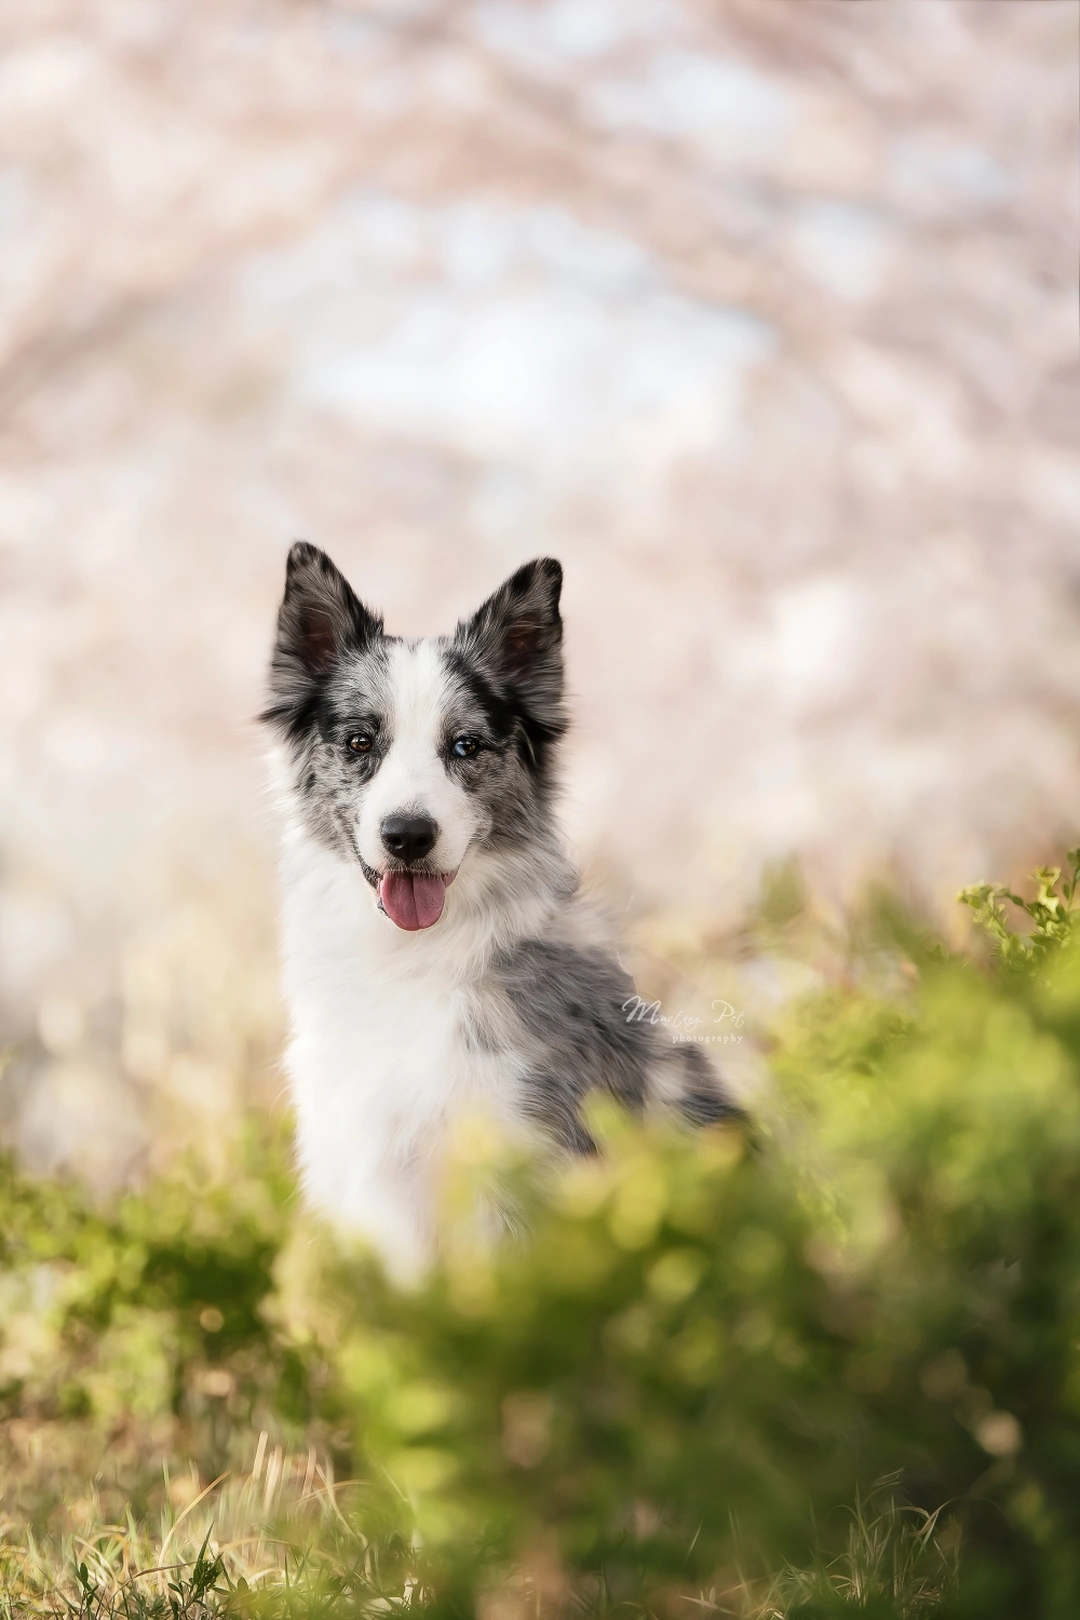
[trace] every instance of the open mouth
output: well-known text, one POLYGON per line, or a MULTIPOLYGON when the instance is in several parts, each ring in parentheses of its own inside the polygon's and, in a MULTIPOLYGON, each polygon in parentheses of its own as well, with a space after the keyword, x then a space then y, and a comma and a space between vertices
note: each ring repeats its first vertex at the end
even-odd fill
POLYGON ((440 919, 444 908, 446 891, 457 875, 456 870, 448 873, 432 873, 404 870, 391 870, 378 874, 377 888, 379 908, 400 928, 411 932, 430 927, 440 919))

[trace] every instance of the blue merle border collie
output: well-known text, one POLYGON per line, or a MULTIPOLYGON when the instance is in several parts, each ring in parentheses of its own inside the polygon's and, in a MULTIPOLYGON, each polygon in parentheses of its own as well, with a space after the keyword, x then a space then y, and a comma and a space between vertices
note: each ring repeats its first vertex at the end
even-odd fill
POLYGON ((437 1249, 440 1161, 456 1119, 483 1113, 515 1137, 525 1131, 572 1155, 594 1151, 581 1108, 589 1093, 607 1093, 633 1111, 669 1110, 702 1124, 738 1113, 698 1046, 672 1043, 662 1026, 629 1016, 635 991, 580 890, 554 814, 557 750, 566 728, 559 601, 563 570, 552 558, 526 563, 449 636, 411 641, 391 636, 321 549, 299 542, 290 551, 271 669, 271 702, 263 717, 272 729, 286 813, 282 867, 284 984, 292 1028, 286 1063, 296 1116, 299 1161, 306 1198, 339 1226, 365 1237, 400 1279, 419 1274, 437 1249))

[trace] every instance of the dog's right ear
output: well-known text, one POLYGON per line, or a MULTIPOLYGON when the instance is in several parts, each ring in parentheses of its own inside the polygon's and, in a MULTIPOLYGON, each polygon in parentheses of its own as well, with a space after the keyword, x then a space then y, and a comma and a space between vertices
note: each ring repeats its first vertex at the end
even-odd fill
POLYGON ((382 634, 384 623, 364 606, 329 557, 322 550, 304 541, 293 544, 287 560, 285 590, 279 613, 270 674, 271 704, 261 718, 292 731, 308 708, 312 697, 344 652, 361 649, 382 634))

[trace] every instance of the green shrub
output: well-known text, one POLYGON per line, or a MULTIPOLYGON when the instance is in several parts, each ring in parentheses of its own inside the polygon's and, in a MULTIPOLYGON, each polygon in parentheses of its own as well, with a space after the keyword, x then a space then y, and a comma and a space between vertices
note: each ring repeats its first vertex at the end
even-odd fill
MULTIPOLYGON (((103 1444, 120 1497, 142 1508, 161 1481, 161 1454, 183 1457, 209 1478, 237 1461, 237 1437, 246 1452, 249 1432, 265 1427, 276 1436, 295 1439, 328 1403, 326 1372, 275 1328, 267 1312, 277 1258, 292 1221, 292 1188, 280 1151, 252 1139, 237 1175, 222 1185, 188 1164, 142 1194, 128 1193, 109 1208, 96 1209, 77 1185, 34 1181, 0 1160, 0 1421, 0 1445, 30 1428, 49 1439, 37 1469, 24 1470, 17 1506, 33 1520, 72 1488, 71 1469, 99 1457, 103 1444)), ((89 1471, 99 1486, 105 1477, 97 1466, 89 1471)), ((9 1479, 19 1479, 7 1455, 9 1479)))
POLYGON ((517 1163, 479 1127, 463 1133, 446 1256, 421 1291, 395 1292, 366 1259, 341 1254, 300 1224, 277 1156, 263 1151, 224 1188, 184 1176, 95 1214, 73 1189, 33 1184, 7 1170, 0 1186, 0 1411, 14 1423, 132 1441, 131 1500, 151 1500, 149 1461, 196 1458, 200 1481, 251 1452, 255 1435, 335 1453, 360 1481, 304 1531, 301 1490, 290 1536, 299 1567, 282 1554, 270 1583, 241 1591, 223 1539, 208 1544, 223 1560, 199 1601, 235 1612, 365 1614, 405 1609, 502 1619, 557 1611, 812 1616, 1070 1617, 1080 1611, 1080 947, 1072 907, 1080 856, 1072 852, 1068 879, 1041 871, 1033 902, 990 887, 966 893, 997 951, 975 964, 908 935, 872 960, 900 971, 850 973, 789 1007, 770 1034, 771 1088, 755 1107, 755 1129, 681 1133, 599 1115, 602 1156, 547 1175, 517 1163), (513 1182, 530 1234, 491 1250, 475 1241, 475 1191, 493 1176, 513 1182), (1022 907, 1026 933, 1011 930, 1004 902, 1022 907))
POLYGON ((603 1158, 569 1168, 547 1199, 533 1199, 530 1242, 489 1255, 460 1247, 421 1296, 400 1298, 354 1284, 353 1329, 336 1351, 345 1384, 353 1392, 367 1450, 399 1493, 441 1579, 452 1588, 533 1559, 571 1583, 602 1575, 607 1590, 643 1602, 658 1591, 722 1588, 833 1555, 838 1511, 883 1476, 896 1476, 911 1507, 953 1521, 964 1546, 957 1589, 942 1596, 942 1612, 973 1615, 1072 1614, 1080 1610, 1080 966, 1068 915, 1075 875, 1059 905, 1045 873, 1031 911, 1044 943, 1002 953, 1007 971, 984 972, 935 950, 918 963, 918 985, 904 999, 833 987, 796 1007, 779 1028, 773 1066, 779 1093, 762 1109, 762 1139, 752 1148, 729 1130, 690 1137, 608 1121, 603 1158))

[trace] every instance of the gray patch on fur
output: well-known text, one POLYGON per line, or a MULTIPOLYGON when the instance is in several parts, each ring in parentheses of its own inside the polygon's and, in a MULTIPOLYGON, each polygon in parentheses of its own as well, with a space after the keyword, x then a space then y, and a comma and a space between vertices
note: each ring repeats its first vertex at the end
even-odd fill
POLYGON ((472 1010, 462 1016, 459 1025, 465 1047, 468 1051, 489 1055, 497 1054, 503 1048, 489 1022, 479 1010, 472 1010))
POLYGON ((659 1065, 672 1065, 672 1084, 663 1088, 677 1099, 675 1105, 692 1123, 708 1123, 740 1113, 718 1084, 703 1054, 696 1047, 670 1044, 665 1035, 650 1023, 628 1017, 628 1006, 635 998, 634 984, 611 955, 536 939, 522 942, 496 960, 492 967, 539 1056, 525 1080, 525 1109, 565 1147, 580 1154, 596 1150, 581 1118, 582 1103, 591 1092, 605 1093, 638 1114, 650 1100, 650 1076, 659 1065))
POLYGON ((677 1075, 678 1109, 690 1124, 705 1126, 741 1116, 742 1111, 719 1082, 705 1054, 695 1044, 679 1043, 662 1049, 661 1055, 664 1062, 673 1065, 677 1075))

